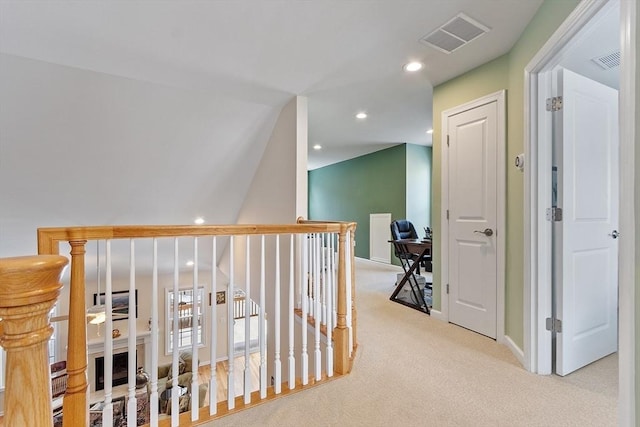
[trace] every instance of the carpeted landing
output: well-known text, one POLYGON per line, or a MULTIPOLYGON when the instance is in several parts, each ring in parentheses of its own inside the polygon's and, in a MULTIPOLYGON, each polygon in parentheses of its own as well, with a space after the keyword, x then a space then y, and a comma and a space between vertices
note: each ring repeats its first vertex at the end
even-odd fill
POLYGON ((214 421, 211 426, 512 426, 615 426, 617 422, 617 356, 613 355, 565 378, 534 375, 526 371, 507 348, 490 339, 465 329, 433 319, 424 314, 389 300, 398 268, 359 260, 357 264, 358 351, 351 375, 304 392, 266 403, 238 414, 214 421))

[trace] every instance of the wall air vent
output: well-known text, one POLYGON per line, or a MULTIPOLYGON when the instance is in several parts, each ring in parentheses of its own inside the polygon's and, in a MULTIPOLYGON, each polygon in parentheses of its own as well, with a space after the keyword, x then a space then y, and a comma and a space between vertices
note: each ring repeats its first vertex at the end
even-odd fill
POLYGON ((454 51, 480 36, 491 30, 489 28, 481 24, 464 14, 460 13, 455 17, 439 28, 420 39, 420 42, 448 54, 454 51))
POLYGON ((605 70, 609 70, 620 66, 620 51, 616 50, 607 54, 590 59, 605 70))

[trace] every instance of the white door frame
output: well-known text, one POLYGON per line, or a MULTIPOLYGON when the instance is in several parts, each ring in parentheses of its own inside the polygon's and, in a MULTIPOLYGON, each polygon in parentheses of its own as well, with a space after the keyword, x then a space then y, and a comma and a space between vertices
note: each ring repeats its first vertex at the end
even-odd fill
MULTIPOLYGON (((524 330, 524 362, 526 368, 532 372, 546 374, 551 373, 551 335, 545 328, 545 318, 551 315, 551 223, 545 220, 545 212, 551 198, 551 166, 550 115, 541 113, 543 100, 550 96, 547 71, 555 66, 572 39, 608 2, 607 0, 583 0, 535 56, 525 68, 524 112, 525 126, 525 153, 528 165, 525 169, 525 209, 524 330)), ((619 425, 635 425, 635 341, 634 314, 635 246, 634 209, 619 209, 621 237, 619 244, 619 425)), ((620 199, 627 206, 634 206, 634 159, 636 89, 635 84, 636 44, 635 39, 636 1, 620 0, 621 18, 620 133, 620 199)))
MULTIPOLYGON (((493 102, 497 102, 497 143, 496 147, 497 157, 497 202, 496 239, 497 281, 497 297, 496 312, 497 318, 496 341, 505 342, 504 330, 505 296, 505 266, 506 202, 506 90, 501 90, 478 99, 444 111, 441 115, 442 131, 441 141, 447 141, 447 117, 493 102)), ((446 291, 446 286, 449 282, 449 257, 448 253, 449 243, 449 223, 447 217, 447 212, 449 205, 449 154, 447 149, 442 149, 442 197, 440 249, 441 265, 445 267, 441 273, 441 311, 432 310, 432 317, 449 322, 449 295, 446 291)))

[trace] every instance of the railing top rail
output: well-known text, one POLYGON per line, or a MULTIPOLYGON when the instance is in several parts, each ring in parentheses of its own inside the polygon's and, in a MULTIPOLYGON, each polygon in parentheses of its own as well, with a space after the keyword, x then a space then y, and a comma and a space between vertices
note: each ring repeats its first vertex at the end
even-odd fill
POLYGON ((297 219, 297 223, 300 224, 340 224, 345 227, 346 227, 347 230, 355 230, 357 226, 357 222, 334 221, 325 221, 311 220, 307 220, 302 217, 298 217, 297 219))
POLYGON ((58 254, 58 243, 63 241, 88 240, 167 237, 216 236, 287 234, 339 232, 345 227, 350 228, 352 223, 328 222, 318 222, 314 221, 294 224, 248 224, 226 225, 132 225, 110 226, 62 227, 38 228, 38 254, 58 254))

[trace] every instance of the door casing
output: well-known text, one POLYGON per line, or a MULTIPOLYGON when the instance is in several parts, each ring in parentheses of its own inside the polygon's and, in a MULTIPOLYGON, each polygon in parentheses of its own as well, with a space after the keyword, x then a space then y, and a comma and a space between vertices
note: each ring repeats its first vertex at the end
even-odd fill
MULTIPOLYGON (((505 293, 505 244, 506 224, 505 220, 506 212, 506 91, 502 90, 485 96, 442 112, 441 123, 447 123, 447 117, 460 113, 491 102, 497 102, 497 139, 496 143, 497 161, 497 209, 495 242, 496 246, 497 274, 497 297, 496 310, 497 316, 496 341, 503 343, 507 340, 504 333, 505 293)), ((442 199, 440 248, 441 264, 443 268, 441 274, 441 301, 440 310, 432 310, 431 315, 435 318, 449 322, 449 296, 446 292, 449 281, 449 224, 447 218, 447 212, 449 205, 449 155, 447 149, 442 149, 442 199)), ((441 141, 446 141, 448 129, 443 125, 441 141)))

